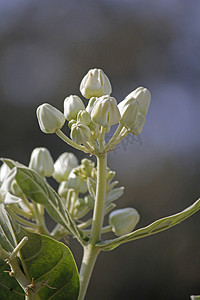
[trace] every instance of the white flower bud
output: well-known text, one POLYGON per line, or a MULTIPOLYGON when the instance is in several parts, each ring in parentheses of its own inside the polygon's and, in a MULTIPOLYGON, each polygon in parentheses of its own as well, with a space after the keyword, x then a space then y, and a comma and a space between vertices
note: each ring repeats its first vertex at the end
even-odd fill
POLYGON ((139 108, 139 112, 145 115, 147 114, 151 99, 151 95, 148 89, 147 89, 143 87, 138 87, 137 89, 133 91, 128 95, 127 95, 125 99, 135 98, 138 102, 139 108))
POLYGON ((128 127, 134 125, 136 121, 138 112, 138 101, 133 98, 126 98, 118 104, 118 106, 121 116, 120 123, 123 125, 128 127))
POLYGON ((92 97, 100 97, 104 95, 110 95, 112 91, 111 85, 109 79, 101 69, 91 69, 84 77, 81 82, 80 87, 80 91, 83 96, 87 99, 88 99, 92 97))
POLYGON ((58 190, 58 194, 62 197, 66 198, 68 193, 68 188, 67 181, 62 181, 59 186, 58 190))
POLYGON ((135 227, 139 221, 140 217, 137 211, 133 208, 126 208, 122 209, 119 209, 112 212, 111 213, 109 216, 109 224, 112 226, 112 230, 116 235, 121 236, 130 233, 135 227))
POLYGON ((91 136, 90 128, 87 126, 81 123, 76 122, 78 123, 73 124, 71 128, 70 136, 72 140, 76 143, 80 145, 85 143, 86 142, 90 140, 91 136))
POLYGON ((138 113, 136 121, 134 125, 131 129, 131 133, 135 135, 137 135, 141 134, 142 131, 145 123, 146 119, 144 115, 140 113, 138 113))
POLYGON ((72 95, 68 97, 64 100, 64 115, 66 119, 66 120, 70 121, 72 119, 76 119, 77 115, 80 110, 84 110, 85 108, 83 101, 77 96, 76 95, 72 95))
POLYGON ((90 114, 85 110, 80 110, 77 115, 77 122, 79 122, 87 126, 90 124, 91 120, 90 114))
POLYGON ((87 185, 86 181, 85 181, 79 176, 74 173, 76 173, 76 169, 73 169, 70 173, 67 181, 67 185, 70 190, 70 188, 80 193, 86 193, 88 189, 87 190, 87 185))
POLYGON ((58 129, 62 128, 65 122, 65 118, 63 114, 57 109, 49 104, 45 103, 44 103, 37 108, 37 116, 40 128, 44 133, 53 133, 58 129))
POLYGON ((95 105, 91 113, 91 117, 94 122, 104 127, 109 127, 119 122, 121 117, 120 114, 117 104, 117 101, 112 97, 106 95, 99 98, 99 100, 95 105))
POLYGON ((94 97, 90 98, 90 100, 88 102, 88 104, 86 108, 86 111, 90 114, 94 106, 97 102, 99 99, 100 98, 94 97))
POLYGON ((6 163, 3 163, 0 168, 0 182, 3 182, 6 177, 10 171, 10 169, 6 163))
POLYGON ((58 182, 66 181, 72 169, 78 166, 78 160, 74 154, 72 153, 64 152, 66 153, 61 154, 58 158, 54 164, 54 171, 52 175, 53 178, 58 182))
POLYGON ((52 174, 54 170, 54 163, 51 155, 48 149, 40 147, 39 147, 37 148, 36 148, 32 151, 29 164, 29 168, 30 168, 38 173, 43 177, 50 177, 52 174))

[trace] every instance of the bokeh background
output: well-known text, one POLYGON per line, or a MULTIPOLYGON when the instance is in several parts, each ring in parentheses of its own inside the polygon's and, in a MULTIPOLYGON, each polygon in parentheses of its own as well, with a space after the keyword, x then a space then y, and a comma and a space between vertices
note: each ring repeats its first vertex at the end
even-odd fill
MULTIPOLYGON (((80 96, 79 85, 82 78, 90 68, 102 68, 110 79, 113 87, 113 95, 119 102, 130 92, 141 85, 146 87, 152 92, 152 101, 144 130, 139 138, 130 137, 118 146, 115 151, 109 154, 109 166, 118 173, 116 177, 125 188, 125 195, 118 201, 119 207, 130 206, 135 207, 141 215, 140 226, 144 226, 157 219, 177 212, 192 204, 200 195, 200 135, 199 131, 200 95, 200 1, 196 0, 45 0, 0 0, 0 156, 14 159, 28 165, 31 150, 38 146, 48 147, 55 160, 63 151, 74 151, 80 159, 84 156, 68 147, 54 135, 45 135, 39 129, 35 114, 38 105, 47 102, 62 110, 63 100, 67 95, 76 94, 80 96)), ((200 294, 200 212, 174 228, 154 236, 121 246, 112 252, 104 253, 99 256, 86 299, 107 300, 125 299, 130 300, 187 300, 191 294, 200 294)), ((81 257, 81 252, 76 242, 72 241, 70 246, 79 265, 81 257)))

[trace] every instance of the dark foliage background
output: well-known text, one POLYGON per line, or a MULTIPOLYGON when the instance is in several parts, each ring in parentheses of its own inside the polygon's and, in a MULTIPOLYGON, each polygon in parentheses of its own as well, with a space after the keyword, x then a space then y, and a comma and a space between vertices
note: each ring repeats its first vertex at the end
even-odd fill
MULTIPOLYGON (((200 91, 200 2, 193 0, 131 0, 75 0, 40 0, 1 0, 0 8, 0 156, 14 159, 28 164, 30 153, 37 145, 49 148, 55 160, 63 151, 74 151, 59 140, 56 136, 46 135, 40 132, 35 115, 36 107, 45 101, 61 109, 64 98, 71 94, 80 94, 78 89, 82 78, 90 68, 102 68, 112 81, 113 95, 119 102, 131 91, 141 85, 148 87, 152 94, 152 101, 144 130, 139 139, 129 138, 109 155, 109 166, 117 172, 117 178, 125 188, 125 193, 119 202, 119 207, 134 206, 141 214, 140 226, 144 226, 158 218, 178 212, 193 203, 200 195, 200 137, 199 133, 200 91)), ((102 254, 98 260, 86 299, 107 300, 121 299, 150 300, 160 299, 165 300, 187 300, 191 294, 200 294, 200 260, 199 256, 200 242, 200 212, 190 219, 170 230, 152 237, 121 246, 112 252, 102 254)), ((70 246, 80 264, 81 252, 75 241, 71 241, 70 246)), ((80 159, 84 156, 75 151, 80 159)))

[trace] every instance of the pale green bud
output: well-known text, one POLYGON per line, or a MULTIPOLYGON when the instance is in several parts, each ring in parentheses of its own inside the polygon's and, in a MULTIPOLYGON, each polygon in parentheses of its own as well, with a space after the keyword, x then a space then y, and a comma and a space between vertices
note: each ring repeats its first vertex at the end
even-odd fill
POLYGON ((65 118, 63 114, 57 109, 49 104, 45 103, 38 107, 36 112, 40 128, 44 133, 54 133, 57 129, 61 129, 63 126, 65 122, 65 118))
POLYGON ((75 119, 71 119, 68 123, 68 126, 71 130, 72 125, 76 123, 76 120, 75 119))
POLYGON ((85 110, 80 110, 77 115, 77 122, 79 122, 87 126, 90 124, 91 120, 90 114, 85 110))
POLYGON ((91 69, 84 77, 81 82, 80 87, 80 91, 83 96, 87 99, 88 99, 92 97, 100 97, 104 95, 110 95, 112 91, 111 85, 109 79, 101 69, 91 69))
POLYGON ((118 104, 118 106, 121 116, 120 123, 123 125, 128 127, 134 125, 136 121, 139 108, 137 100, 136 100, 133 98, 126 98, 118 104))
POLYGON ((72 140, 76 143, 80 145, 85 143, 86 142, 90 140, 91 136, 90 128, 87 126, 81 123, 76 123, 72 125, 71 130, 70 136, 72 140))
POLYGON ((126 99, 129 98, 127 99, 133 98, 137 100, 138 102, 139 108, 139 112, 145 115, 147 114, 151 99, 151 95, 149 90, 143 87, 138 87, 137 89, 133 91, 128 95, 127 94, 126 99))
POLYGON ((65 99, 64 102, 64 115, 66 119, 66 120, 70 121, 72 119, 76 119, 77 115, 80 110, 84 110, 85 108, 83 101, 77 96, 75 95, 71 95, 65 99))
POLYGON ((131 129, 131 133, 135 135, 137 135, 141 134, 142 131, 145 123, 146 119, 144 115, 140 113, 138 113, 136 121, 134 125, 131 129))
POLYGON ((58 193, 61 197, 66 198, 68 193, 68 188, 67 181, 62 181, 59 186, 58 191, 58 193))
POLYGON ((87 191, 87 185, 86 181, 85 181, 79 176, 74 173, 76 173, 76 169, 74 169, 70 172, 67 182, 68 188, 74 189, 76 191, 82 193, 86 193, 87 191))
POLYGON ((126 208, 122 209, 119 209, 112 212, 111 213, 109 216, 109 224, 112 226, 112 230, 116 235, 121 236, 130 233, 135 227, 139 221, 140 217, 137 211, 133 208, 126 208))
POLYGON ((89 195, 85 196, 84 200, 85 198, 85 202, 89 209, 94 209, 94 207, 95 201, 93 197, 90 196, 92 195, 89 195))
POLYGON ((91 140, 96 140, 98 137, 100 132, 99 129, 99 125, 95 124, 97 123, 91 122, 89 125, 89 127, 91 131, 91 140))
POLYGON ((119 122, 121 117, 120 114, 117 104, 117 101, 112 97, 106 95, 99 98, 99 100, 95 105, 91 113, 91 117, 94 122, 104 127, 109 127, 119 122))
POLYGON ((78 198, 75 203, 75 207, 80 211, 84 209, 86 205, 85 200, 82 198, 78 198))
POLYGON ((93 98, 90 98, 89 102, 88 100, 88 105, 86 107, 86 111, 90 114, 94 106, 97 102, 99 99, 100 98, 95 97, 91 97, 93 98))
POLYGON ((30 168, 38 173, 43 177, 51 177, 54 170, 54 163, 51 155, 48 149, 40 147, 33 149, 30 159, 29 165, 29 169, 30 168))
POLYGON ((74 154, 72 153, 64 152, 66 153, 61 154, 58 158, 54 164, 54 171, 52 175, 53 178, 58 182, 66 181, 72 169, 78 166, 78 160, 74 154))

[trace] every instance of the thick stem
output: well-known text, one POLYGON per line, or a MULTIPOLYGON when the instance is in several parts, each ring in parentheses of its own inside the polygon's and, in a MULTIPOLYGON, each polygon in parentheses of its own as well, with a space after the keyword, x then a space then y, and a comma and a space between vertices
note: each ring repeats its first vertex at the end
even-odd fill
POLYGON ((106 175, 107 159, 107 155, 103 153, 97 155, 97 177, 96 198, 92 223, 91 236, 90 243, 84 247, 84 252, 83 259, 80 272, 80 290, 78 300, 83 300, 85 296, 90 279, 97 257, 100 251, 99 251, 98 247, 95 246, 97 242, 99 242, 101 238, 101 232, 103 223, 104 213, 104 207, 106 191, 106 175))
POLYGON ((101 230, 103 222, 104 212, 104 207, 106 191, 106 175, 107 159, 107 155, 108 154, 104 153, 103 154, 99 154, 97 157, 97 181, 96 194, 96 198, 93 216, 92 230, 91 233, 91 244, 96 244, 101 238, 101 230))
POLYGON ((88 245, 88 246, 84 248, 84 253, 81 267, 80 274, 80 289, 79 293, 78 300, 84 300, 84 299, 87 289, 91 276, 96 260, 99 252, 99 250, 92 245, 88 245))

